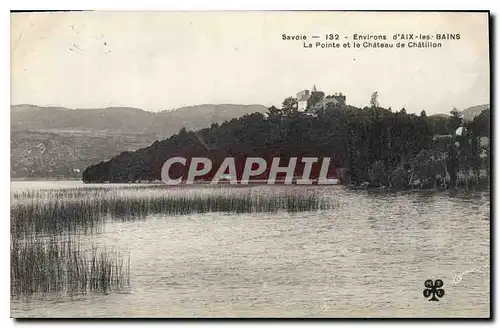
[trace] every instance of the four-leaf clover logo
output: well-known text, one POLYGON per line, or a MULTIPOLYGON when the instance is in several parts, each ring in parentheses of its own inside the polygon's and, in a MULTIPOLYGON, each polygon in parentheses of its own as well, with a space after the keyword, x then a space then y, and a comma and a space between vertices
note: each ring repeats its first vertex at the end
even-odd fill
POLYGON ((426 287, 423 292, 424 297, 428 298, 431 296, 433 297, 428 300, 431 301, 439 301, 438 297, 439 298, 443 297, 445 293, 444 289, 441 288, 444 284, 442 280, 440 279, 435 280, 434 282, 430 279, 425 281, 424 286, 426 287))

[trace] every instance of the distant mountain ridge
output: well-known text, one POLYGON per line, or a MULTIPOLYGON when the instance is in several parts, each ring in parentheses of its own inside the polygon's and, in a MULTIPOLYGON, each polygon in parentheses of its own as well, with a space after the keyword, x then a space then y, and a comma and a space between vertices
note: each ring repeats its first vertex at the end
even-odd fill
POLYGON ((183 127, 187 129, 199 129, 214 123, 221 123, 227 120, 250 113, 267 111, 267 107, 261 105, 208 104, 180 108, 171 111, 149 112, 138 108, 128 107, 114 107, 90 109, 71 109, 63 107, 45 107, 33 105, 11 105, 11 130, 17 130, 63 132, 79 131, 112 133, 119 134, 147 134, 167 137, 177 132, 183 127))
POLYGON ((165 139, 178 132, 183 126, 188 130, 196 130, 207 127, 214 123, 222 123, 249 113, 264 112, 268 109, 260 105, 235 105, 227 104, 217 105, 207 104, 154 113, 131 107, 115 107, 91 109, 71 109, 63 107, 45 107, 33 105, 11 105, 11 178, 79 178, 84 168, 92 164, 108 159, 124 151, 132 151, 151 145, 154 141, 165 139))
POLYGON ((466 121, 471 121, 484 110, 490 107, 490 104, 485 104, 481 105, 478 105, 467 108, 460 112, 461 117, 466 121))

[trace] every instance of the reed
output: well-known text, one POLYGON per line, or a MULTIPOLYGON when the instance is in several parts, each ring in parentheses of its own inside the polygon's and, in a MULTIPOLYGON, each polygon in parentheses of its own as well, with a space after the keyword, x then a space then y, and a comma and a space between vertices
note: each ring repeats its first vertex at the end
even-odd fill
POLYGON ((172 188, 161 185, 148 185, 146 186, 111 186, 92 188, 86 187, 66 189, 55 189, 20 191, 12 192, 11 207, 11 296, 23 296, 35 294, 84 294, 92 292, 100 292, 105 293, 129 287, 130 281, 130 258, 116 249, 99 249, 94 245, 85 248, 83 243, 75 239, 80 233, 98 233, 106 220, 139 220, 151 215, 159 214, 167 216, 214 212, 244 213, 285 211, 290 212, 315 211, 328 209, 333 206, 331 202, 315 193, 305 193, 302 189, 275 188, 228 188, 216 186, 192 186, 172 188))
POLYGON ((116 249, 105 249, 101 251, 95 246, 85 249, 80 242, 71 239, 61 240, 55 237, 48 238, 38 238, 32 237, 24 240, 13 238, 11 242, 11 296, 24 296, 39 294, 55 293, 65 295, 69 295, 93 293, 106 293, 130 287, 130 258, 116 249))
POLYGON ((332 207, 331 203, 325 199, 312 194, 292 193, 261 194, 242 190, 230 193, 222 189, 191 190, 187 192, 162 192, 151 190, 144 192, 121 193, 115 189, 104 189, 91 191, 85 196, 75 196, 73 189, 66 194, 59 190, 51 194, 46 192, 34 193, 32 199, 14 202, 11 207, 11 234, 17 237, 34 233, 59 234, 66 232, 80 231, 84 233, 97 233, 106 219, 123 220, 132 220, 141 219, 153 214, 180 215, 213 212, 245 213, 286 211, 291 212, 313 211, 328 209, 332 207))

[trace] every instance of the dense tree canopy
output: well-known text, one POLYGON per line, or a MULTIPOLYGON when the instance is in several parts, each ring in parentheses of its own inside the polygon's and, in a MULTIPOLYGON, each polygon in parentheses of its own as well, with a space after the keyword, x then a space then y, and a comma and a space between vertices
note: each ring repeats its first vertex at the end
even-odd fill
MULTIPOLYGON (((455 149, 455 140, 448 141, 443 149, 436 148, 436 135, 453 135, 460 118, 456 116, 427 116, 424 110, 420 115, 407 114, 405 109, 396 112, 376 106, 361 108, 340 104, 330 104, 325 108, 318 111, 316 116, 297 112, 296 99, 286 98, 281 108, 270 107, 267 114, 254 113, 203 129, 196 131, 187 131, 183 129, 177 134, 163 141, 157 141, 150 146, 133 152, 125 152, 107 161, 88 167, 83 174, 83 181, 88 182, 123 182, 143 180, 160 180, 162 164, 169 158, 176 156, 190 157, 207 157, 211 159, 216 170, 225 157, 235 157, 238 171, 242 170, 245 157, 261 157, 267 159, 311 156, 332 158, 331 166, 337 169, 343 169, 343 177, 347 183, 359 184, 366 181, 379 185, 395 185, 394 176, 406 177, 408 170, 415 172, 426 172, 424 156, 432 157, 432 167, 439 168, 439 173, 449 167, 459 170, 455 157, 461 152, 455 149), (440 151, 441 155, 434 156, 431 151, 440 151), (415 165, 415 159, 421 164, 415 165)), ((489 125, 489 110, 469 127, 484 133, 484 127, 489 125)), ((187 168, 180 165, 173 168, 174 176, 186 175, 187 168)), ((473 152, 477 150, 470 150, 467 156, 469 163, 473 163, 473 152)))

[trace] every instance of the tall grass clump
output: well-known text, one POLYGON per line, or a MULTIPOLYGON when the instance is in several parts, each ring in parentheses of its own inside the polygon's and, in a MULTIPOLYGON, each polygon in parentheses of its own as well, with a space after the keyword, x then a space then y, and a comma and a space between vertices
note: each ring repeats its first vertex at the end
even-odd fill
POLYGON ((77 188, 16 191, 11 194, 11 296, 17 297, 38 294, 51 294, 72 295, 99 292, 106 293, 126 288, 130 286, 130 257, 114 248, 99 249, 93 244, 82 243, 78 238, 79 234, 98 233, 106 220, 136 220, 159 214, 167 216, 214 212, 247 213, 288 211, 293 212, 324 210, 333 207, 332 201, 317 194, 295 189, 253 187, 227 188, 217 186, 187 187, 172 188, 164 185, 157 186, 77 188))
POLYGON ((130 281, 130 258, 115 249, 100 250, 94 246, 86 249, 78 242, 71 239, 63 240, 54 237, 42 239, 33 237, 28 239, 20 239, 12 238, 11 243, 11 296, 26 296, 36 294, 56 293, 66 295, 85 294, 93 292, 107 293, 129 287, 130 281))
POLYGON ((67 232, 75 232, 80 231, 84 233, 90 232, 94 233, 98 231, 104 219, 101 203, 97 198, 94 202, 91 198, 83 198, 72 200, 65 200, 55 199, 43 202, 36 199, 28 202, 24 202, 11 205, 11 235, 18 237, 29 235, 34 233, 38 234, 42 233, 49 234, 61 234, 67 232))
POLYGON ((117 190, 107 188, 100 191, 91 191, 91 197, 77 196, 71 193, 69 197, 57 190, 57 196, 42 194, 33 198, 14 202, 11 207, 11 233, 16 236, 20 236, 33 233, 44 233, 49 234, 80 231, 93 233, 97 231, 106 218, 118 220, 131 220, 143 218, 151 214, 182 215, 197 213, 220 212, 238 213, 275 212, 281 211, 294 212, 323 210, 331 208, 332 204, 326 199, 313 194, 294 193, 290 194, 285 193, 265 194, 241 190, 231 192, 221 189, 195 191, 191 190, 182 192, 162 189, 120 194, 117 190))

